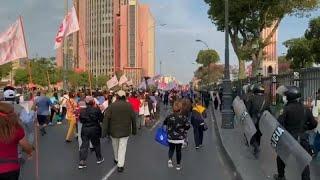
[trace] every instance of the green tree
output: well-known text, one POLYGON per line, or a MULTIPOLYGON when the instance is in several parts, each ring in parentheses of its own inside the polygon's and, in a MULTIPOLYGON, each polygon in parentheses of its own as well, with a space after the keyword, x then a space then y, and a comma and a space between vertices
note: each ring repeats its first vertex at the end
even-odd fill
POLYGON ((285 42, 284 43, 284 44, 288 49, 286 57, 290 62, 291 68, 295 70, 297 70, 303 68, 311 67, 312 66, 314 61, 313 54, 312 54, 310 41, 304 38, 298 38, 296 39, 292 39, 285 42))
POLYGON ((211 49, 209 50, 200 50, 197 57, 196 61, 198 64, 202 64, 203 66, 207 66, 212 63, 216 63, 220 61, 220 59, 219 55, 215 50, 211 49))
MULTIPOLYGON (((283 18, 287 15, 305 15, 305 12, 312 10, 318 6, 318 0, 310 0, 306 1, 300 0, 233 0, 229 2, 229 30, 228 34, 230 35, 232 45, 239 61, 239 78, 245 78, 245 61, 253 61, 253 73, 257 73, 261 64, 261 62, 264 56, 263 49, 269 44, 271 39, 283 18), (264 39, 261 38, 262 31, 268 27, 272 27, 271 33, 264 39)), ((225 23, 224 0, 204 0, 210 7, 208 13, 209 17, 216 26, 219 31, 224 31, 225 23)))
POLYGON ((311 51, 314 57, 314 60, 316 64, 320 64, 320 17, 318 17, 313 19, 309 22, 309 26, 305 33, 305 38, 309 40, 310 41, 311 51))
POLYGON ((29 83, 29 75, 27 70, 26 69, 18 68, 20 69, 16 69, 15 72, 15 76, 13 77, 16 85, 25 85, 29 83))
POLYGON ((216 83, 221 79, 223 78, 224 66, 219 64, 211 63, 210 65, 206 67, 204 66, 199 67, 196 71, 194 75, 197 79, 201 79, 201 84, 203 85, 207 85, 212 83, 216 83))
POLYGON ((8 76, 12 70, 12 63, 11 62, 1 65, 0 66, 0 79, 1 79, 8 76))
POLYGON ((93 87, 97 87, 101 88, 105 86, 106 86, 107 80, 110 78, 106 75, 100 75, 94 78, 93 87))

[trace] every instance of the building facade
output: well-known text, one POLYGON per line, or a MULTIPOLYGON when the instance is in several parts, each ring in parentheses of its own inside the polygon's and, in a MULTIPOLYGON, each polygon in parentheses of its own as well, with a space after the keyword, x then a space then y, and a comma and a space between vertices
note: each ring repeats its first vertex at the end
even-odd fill
POLYGON ((148 6, 139 4, 138 0, 75 0, 74 2, 79 21, 80 31, 69 36, 67 43, 68 51, 65 55, 63 48, 57 50, 57 62, 58 66, 63 66, 63 59, 66 58, 68 62, 73 62, 67 67, 70 69, 75 69, 83 71, 89 70, 93 76, 105 75, 112 76, 118 71, 123 71, 129 79, 132 79, 135 85, 139 84, 143 77, 152 77, 155 73, 155 22, 148 6))
MULTIPOLYGON (((278 59, 277 50, 278 32, 278 28, 272 37, 269 44, 265 47, 263 52, 264 54, 264 59, 262 63, 262 75, 265 76, 269 76, 273 74, 278 74, 278 59)), ((272 31, 274 27, 274 26, 266 28, 265 28, 262 33, 262 38, 265 39, 269 36, 272 31)))

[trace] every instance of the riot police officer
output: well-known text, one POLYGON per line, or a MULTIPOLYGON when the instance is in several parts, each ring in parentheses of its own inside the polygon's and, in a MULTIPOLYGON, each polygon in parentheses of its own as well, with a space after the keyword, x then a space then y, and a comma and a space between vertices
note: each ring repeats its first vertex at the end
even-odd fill
MULTIPOLYGON (((301 93, 298 87, 294 86, 285 86, 286 90, 283 93, 283 99, 285 106, 283 110, 283 114, 279 116, 279 121, 282 126, 297 140, 298 140, 301 145, 308 153, 312 152, 309 142, 308 136, 305 131, 310 130, 317 128, 317 122, 314 118, 311 111, 305 107, 300 101, 301 93)), ((275 180, 285 180, 285 164, 278 155, 277 160, 277 166, 278 174, 275 174, 274 177, 275 180)), ((302 180, 310 180, 310 170, 308 165, 304 170, 302 174, 302 180)))
POLYGON ((259 122, 263 112, 270 109, 269 107, 269 103, 268 103, 266 98, 264 94, 265 90, 262 84, 257 84, 253 86, 253 95, 249 98, 247 103, 246 105, 249 113, 255 125, 257 130, 256 134, 252 137, 252 139, 250 143, 253 147, 253 155, 257 158, 258 158, 258 154, 260 150, 259 150, 261 138, 262 135, 260 130, 259 127, 259 122))

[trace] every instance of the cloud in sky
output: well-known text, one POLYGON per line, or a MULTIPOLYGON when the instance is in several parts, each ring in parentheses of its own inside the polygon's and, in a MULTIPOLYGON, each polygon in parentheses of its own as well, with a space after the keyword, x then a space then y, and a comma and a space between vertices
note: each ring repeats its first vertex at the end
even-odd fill
MULTIPOLYGON (((203 44, 195 42, 196 38, 206 41, 210 48, 216 49, 219 52, 222 63, 224 60, 224 33, 216 31, 215 27, 208 18, 207 12, 209 7, 201 0, 140 0, 141 2, 150 4, 151 9, 158 24, 167 24, 166 27, 157 27, 157 40, 156 45, 157 57, 157 68, 159 71, 159 62, 162 61, 162 72, 168 74, 172 74, 182 81, 187 83, 192 77, 196 66, 191 63, 195 61, 198 51, 205 48, 203 44)), ((55 0, 2 0, 0 8, 0 32, 4 30, 21 15, 24 17, 25 28, 29 51, 29 55, 32 57, 36 55, 43 56, 54 56, 55 52, 53 48, 54 44, 54 38, 59 24, 63 18, 64 10, 64 2, 55 0)), ((295 17, 286 17, 280 26, 278 51, 280 55, 286 49, 282 46, 282 42, 291 38, 302 36, 308 24, 309 18, 300 19, 295 17)), ((230 60, 232 64, 237 64, 237 59, 230 45, 230 60)), ((312 17, 319 16, 319 11, 312 13, 312 17)))

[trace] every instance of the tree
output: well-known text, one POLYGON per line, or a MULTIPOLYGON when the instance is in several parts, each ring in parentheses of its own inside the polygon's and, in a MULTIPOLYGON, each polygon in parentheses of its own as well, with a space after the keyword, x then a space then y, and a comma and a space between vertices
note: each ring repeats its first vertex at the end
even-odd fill
POLYGON ((203 66, 207 66, 212 63, 216 63, 220 61, 220 59, 219 55, 215 50, 211 49, 209 50, 200 50, 197 57, 196 61, 198 64, 202 64, 203 66))
POLYGON ((314 57, 314 60, 316 64, 320 64, 320 17, 318 17, 313 19, 309 22, 309 26, 305 33, 305 38, 310 41, 311 51, 314 57))
POLYGON ((294 70, 297 70, 302 68, 311 67, 313 64, 314 60, 313 55, 311 49, 311 45, 309 41, 307 39, 303 38, 298 38, 296 39, 292 39, 285 42, 284 43, 284 44, 288 49, 286 57, 290 62, 291 66, 294 70))
POLYGON ((211 83, 216 83, 221 79, 223 78, 224 66, 219 64, 213 63, 210 64, 210 65, 206 67, 202 66, 197 69, 194 76, 198 79, 201 79, 201 84, 203 85, 207 85, 211 83))
MULTIPOLYGON (((228 34, 230 35, 232 45, 239 61, 239 78, 245 78, 245 61, 252 61, 253 65, 253 74, 257 73, 264 55, 263 50, 270 42, 272 37, 276 31, 282 19, 287 15, 299 15, 303 16, 306 12, 312 10, 318 6, 318 0, 312 0, 305 1, 301 0, 268 0, 270 1, 262 0, 234 0, 229 2, 229 30, 228 34), (272 29, 270 34, 264 39, 261 38, 262 31, 267 27, 271 27, 272 29)), ((209 17, 216 26, 219 31, 224 31, 225 23, 224 0, 204 0, 210 7, 208 13, 209 17)))
POLYGON ((8 76, 12 70, 12 63, 10 62, 5 64, 4 64, 0 66, 0 79, 1 79, 8 76))
POLYGON ((26 69, 18 68, 20 69, 16 69, 15 72, 15 76, 13 77, 16 85, 24 85, 29 83, 29 75, 27 70, 26 69))
POLYGON ((292 71, 291 69, 291 65, 290 67, 291 62, 285 57, 287 56, 279 56, 278 59, 278 73, 281 74, 286 74, 292 71))
POLYGON ((106 86, 107 80, 110 78, 106 75, 100 75, 94 78, 93 87, 97 87, 101 88, 105 86, 106 86))

